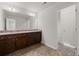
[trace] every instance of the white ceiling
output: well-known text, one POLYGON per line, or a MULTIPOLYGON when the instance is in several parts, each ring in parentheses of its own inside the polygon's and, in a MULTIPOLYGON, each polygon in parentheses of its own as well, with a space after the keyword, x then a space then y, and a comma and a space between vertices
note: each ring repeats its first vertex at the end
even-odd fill
POLYGON ((37 12, 39 12, 55 4, 57 2, 47 2, 47 4, 43 4, 43 2, 26 2, 22 3, 19 3, 23 5, 21 6, 25 6, 27 9, 37 12))
POLYGON ((49 2, 46 4, 44 6, 42 2, 0 2, 0 6, 5 7, 9 6, 18 7, 22 9, 23 8, 27 10, 33 11, 34 12, 38 12, 43 10, 49 7, 50 6, 55 4, 57 2, 49 2))
POLYGON ((48 3, 44 5, 43 2, 0 2, 0 6, 5 8, 9 6, 12 7, 10 6, 22 9, 23 13, 26 9, 27 10, 35 12, 40 12, 51 6, 58 6, 64 5, 68 4, 66 5, 71 4, 73 3, 69 2, 63 2, 65 3, 61 2, 46 2, 48 3))

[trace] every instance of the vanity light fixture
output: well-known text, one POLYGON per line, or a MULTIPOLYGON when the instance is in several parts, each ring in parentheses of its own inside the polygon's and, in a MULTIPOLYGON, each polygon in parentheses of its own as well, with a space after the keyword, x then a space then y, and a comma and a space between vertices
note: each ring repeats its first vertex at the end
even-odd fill
POLYGON ((12 7, 8 7, 8 11, 17 12, 18 12, 18 10, 12 7))

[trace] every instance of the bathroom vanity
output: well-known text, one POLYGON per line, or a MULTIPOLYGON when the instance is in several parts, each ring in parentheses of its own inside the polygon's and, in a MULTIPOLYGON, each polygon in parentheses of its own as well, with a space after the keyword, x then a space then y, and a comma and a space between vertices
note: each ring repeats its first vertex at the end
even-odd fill
POLYGON ((33 16, 27 15, 29 14, 24 14, 20 12, 12 12, 4 9, 0 9, 0 55, 6 55, 17 50, 27 47, 27 49, 29 45, 30 46, 34 44, 40 43, 41 41, 41 30, 36 29, 35 24, 35 19, 37 19, 33 16))
POLYGON ((25 30, 27 31, 24 30, 22 31, 11 31, 1 32, 0 35, 0 55, 6 55, 10 53, 20 49, 25 48, 27 47, 27 49, 29 45, 30 46, 34 44, 40 43, 41 41, 41 30, 25 30))

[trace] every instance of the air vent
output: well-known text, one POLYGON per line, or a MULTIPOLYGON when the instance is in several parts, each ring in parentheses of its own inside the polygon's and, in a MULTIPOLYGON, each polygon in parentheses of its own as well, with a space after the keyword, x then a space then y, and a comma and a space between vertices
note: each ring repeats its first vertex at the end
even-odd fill
POLYGON ((42 2, 42 5, 46 5, 48 3, 46 2, 42 2))

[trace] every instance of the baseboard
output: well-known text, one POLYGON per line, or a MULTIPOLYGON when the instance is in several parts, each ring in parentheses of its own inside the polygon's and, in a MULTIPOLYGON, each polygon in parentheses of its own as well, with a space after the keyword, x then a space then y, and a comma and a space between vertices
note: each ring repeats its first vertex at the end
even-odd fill
POLYGON ((55 50, 57 50, 57 48, 50 45, 43 42, 41 43, 45 45, 46 45, 46 46, 55 50))

